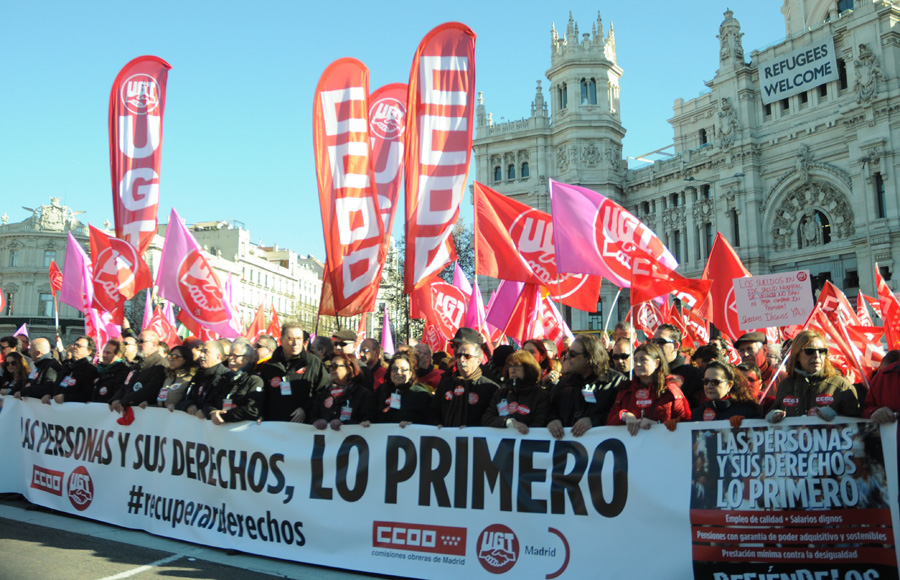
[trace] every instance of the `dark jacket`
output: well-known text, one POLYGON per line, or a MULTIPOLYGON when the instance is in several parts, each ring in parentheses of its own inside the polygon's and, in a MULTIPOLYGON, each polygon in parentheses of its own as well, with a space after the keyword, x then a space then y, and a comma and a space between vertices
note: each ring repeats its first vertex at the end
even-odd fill
POLYGON ((128 372, 124 385, 116 393, 112 400, 119 400, 123 406, 139 405, 144 402, 151 404, 155 403, 158 393, 166 377, 167 360, 159 350, 153 354, 143 359, 128 372))
POLYGON ((470 380, 463 379, 456 374, 445 374, 432 399, 429 420, 431 424, 440 425, 448 427, 471 426, 481 426, 481 420, 489 405, 498 386, 495 382, 483 376, 470 380))
POLYGON ((269 421, 290 421, 292 413, 298 408, 303 408, 308 418, 310 414, 313 399, 318 392, 331 384, 330 374, 326 372, 320 359, 306 351, 286 361, 282 347, 278 347, 269 361, 260 372, 264 387, 263 419, 269 421))
POLYGON ((530 427, 546 427, 550 400, 550 394, 538 384, 520 381, 500 387, 495 393, 490 404, 482 418, 482 425, 489 427, 506 427, 507 419, 513 419, 525 424, 530 427))
POLYGON ((364 421, 373 421, 375 412, 375 400, 374 395, 366 385, 364 378, 360 375, 343 387, 336 385, 318 391, 314 400, 308 422, 312 423, 320 418, 328 422, 338 418, 344 424, 351 425, 358 424, 364 421))
POLYGON ((761 418, 759 406, 755 404, 749 404, 736 402, 731 396, 724 399, 720 399, 711 401, 707 401, 703 404, 691 410, 691 421, 708 421, 729 419, 734 416, 739 416, 750 419, 761 418))
POLYGON ((619 390, 625 387, 627 383, 626 376, 610 368, 602 378, 593 373, 586 378, 576 374, 568 374, 552 391, 547 421, 560 420, 564 427, 571 427, 580 419, 586 417, 590 419, 592 426, 605 425, 607 417, 619 390))
POLYGON ((116 361, 109 365, 97 365, 98 375, 95 379, 92 391, 91 401, 96 402, 109 403, 112 398, 125 382, 127 376, 131 369, 128 363, 121 361, 116 361))
POLYGON ((673 361, 669 363, 670 375, 676 382, 681 391, 688 400, 690 406, 702 404, 706 399, 702 384, 703 374, 699 368, 687 363, 683 355, 679 353, 673 361))
POLYGON ((432 397, 427 387, 418 383, 408 383, 398 386, 386 380, 378 389, 375 394, 376 411, 374 421, 380 423, 398 423, 405 421, 420 424, 427 424, 432 397), (399 408, 393 408, 390 403, 393 393, 399 394, 399 408))
POLYGON ((219 363, 208 369, 199 368, 187 388, 182 399, 176 404, 176 409, 187 411, 192 406, 202 411, 208 418, 212 410, 222 409, 222 401, 230 390, 229 370, 223 363, 219 363))
POLYGON ((861 413, 861 408, 854 387, 843 377, 838 375, 827 378, 814 375, 806 376, 795 370, 794 375, 783 379, 780 383, 775 403, 772 409, 784 411, 787 417, 807 416, 814 407, 831 407, 838 415, 850 417, 858 417, 861 413))
POLYGON ((259 419, 264 399, 264 389, 262 379, 254 374, 241 370, 236 372, 232 371, 228 373, 227 380, 230 387, 222 400, 221 408, 224 412, 220 417, 226 422, 236 422, 259 419))
POLYGON ((62 365, 53 358, 52 354, 48 353, 35 360, 27 381, 21 389, 21 396, 26 397, 41 398, 46 395, 52 395, 55 388, 63 378, 64 372, 62 365))
POLYGON ((73 361, 65 373, 65 377, 60 382, 54 389, 53 396, 62 394, 64 402, 89 402, 91 399, 95 382, 99 375, 97 368, 93 365, 88 357, 85 357, 76 361, 73 361))

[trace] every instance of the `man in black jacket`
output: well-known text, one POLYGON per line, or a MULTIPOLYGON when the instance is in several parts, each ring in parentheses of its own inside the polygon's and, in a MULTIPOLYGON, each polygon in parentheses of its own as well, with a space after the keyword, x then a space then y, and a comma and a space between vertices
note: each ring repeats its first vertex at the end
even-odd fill
POLYGON ((445 373, 431 401, 430 418, 432 424, 451 427, 472 426, 480 426, 482 418, 498 387, 494 381, 482 375, 481 365, 483 353, 481 346, 483 339, 480 333, 470 328, 460 328, 452 340, 456 361, 456 370, 453 374, 445 373))
POLYGON ((307 351, 309 336, 297 323, 286 323, 282 329, 282 345, 276 349, 270 360, 260 371, 265 393, 263 411, 263 419, 269 421, 287 421, 301 423, 305 422, 315 395, 318 391, 331 385, 330 375, 325 370, 321 360, 307 351))
POLYGON ((221 400, 221 406, 211 412, 209 416, 213 424, 217 425, 248 420, 258 420, 264 399, 264 391, 262 379, 253 373, 256 364, 257 352, 252 344, 245 339, 239 338, 234 341, 227 363, 229 372, 226 377, 226 391, 224 396, 221 400))
POLYGON ((53 390, 62 379, 64 374, 62 366, 51 354, 49 341, 44 338, 36 338, 31 344, 30 348, 34 366, 29 376, 29 380, 20 391, 13 393, 17 398, 30 397, 42 399, 46 395, 52 395, 53 390))
POLYGON ((143 402, 155 404, 158 393, 166 378, 167 362, 159 348, 159 336, 153 330, 145 330, 140 335, 137 342, 143 357, 126 376, 125 383, 114 395, 110 404, 110 410, 115 412, 122 413, 125 407, 139 405, 143 402))
POLYGON ((200 368, 196 373, 187 387, 183 397, 176 408, 204 420, 216 410, 222 410, 222 401, 230 389, 229 381, 226 375, 230 372, 224 363, 225 355, 222 345, 219 341, 207 341, 200 350, 199 364, 200 368))
MULTIPOLYGON (((65 402, 87 402, 91 400, 94 384, 99 375, 97 369, 92 363, 96 350, 96 343, 92 338, 85 336, 79 336, 73 345, 72 357, 68 363, 65 376, 53 390, 53 400, 57 403, 61 404, 65 402)), ((45 404, 50 404, 50 393, 41 398, 45 404)))

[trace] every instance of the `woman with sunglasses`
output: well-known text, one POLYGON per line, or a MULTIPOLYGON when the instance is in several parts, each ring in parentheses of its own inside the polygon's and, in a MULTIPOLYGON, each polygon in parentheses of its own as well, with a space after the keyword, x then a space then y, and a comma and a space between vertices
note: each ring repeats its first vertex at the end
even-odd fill
POLYGON ((14 351, 7 354, 3 364, 4 370, 3 377, 3 381, 0 385, 0 395, 4 395, 13 394, 21 390, 28 381, 31 369, 26 358, 19 352, 14 351))
POLYGON ((342 425, 361 425, 368 427, 373 419, 375 404, 374 394, 364 385, 364 380, 356 359, 344 353, 335 353, 324 365, 331 375, 332 385, 319 391, 313 404, 310 419, 314 427, 321 430, 329 426, 334 430, 339 430, 342 425))
POLYGON ((735 428, 740 426, 744 418, 759 418, 759 408, 750 391, 746 377, 732 364, 713 359, 706 366, 702 382, 704 391, 707 401, 690 412, 693 421, 708 421, 729 419, 735 428))
POLYGON ((778 423, 786 417, 811 416, 818 416, 827 421, 831 421, 837 415, 853 417, 859 416, 861 411, 855 388, 833 368, 828 357, 828 349, 824 336, 819 332, 812 330, 806 330, 795 336, 792 344, 788 361, 785 369, 788 376, 779 384, 774 406, 765 417, 770 423, 778 423))
POLYGON ((549 407, 549 393, 540 386, 541 368, 529 351, 522 349, 509 356, 504 369, 504 383, 495 393, 482 419, 483 426, 514 429, 523 434, 527 434, 530 427, 545 427, 549 407))
POLYGON ((387 371, 387 380, 380 385, 376 391, 375 398, 376 406, 380 408, 375 414, 375 422, 399 424, 402 429, 410 424, 427 424, 432 395, 428 388, 419 382, 416 373, 418 361, 415 351, 399 352, 391 358, 387 371))
POLYGON ((165 407, 174 412, 176 406, 182 399, 187 388, 197 371, 198 364, 193 357, 193 350, 183 345, 179 345, 172 348, 167 356, 168 366, 166 370, 166 378, 157 396, 157 406, 165 407))
POLYGON ((665 423, 670 430, 674 430, 676 422, 691 420, 691 413, 687 400, 673 377, 669 375, 669 368, 661 347, 649 341, 637 348, 633 356, 634 363, 633 378, 630 384, 618 393, 607 420, 607 425, 625 425, 632 436, 636 435, 641 429, 650 429, 655 423, 665 423))

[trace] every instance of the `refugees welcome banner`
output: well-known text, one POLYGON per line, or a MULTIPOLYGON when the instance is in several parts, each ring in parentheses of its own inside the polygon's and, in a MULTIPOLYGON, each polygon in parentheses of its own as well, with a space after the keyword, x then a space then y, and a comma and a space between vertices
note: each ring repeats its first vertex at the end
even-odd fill
POLYGON ((0 419, 0 435, 3 441, 0 492, 23 492, 30 501, 58 510, 172 538, 296 561, 417 578, 590 577, 602 566, 604 577, 626 577, 639 567, 641 578, 711 578, 715 580, 761 578, 897 578, 897 564, 891 522, 897 522, 895 425, 869 433, 869 422, 825 423, 816 418, 793 419, 774 427, 750 420, 735 430, 725 422, 680 424, 673 434, 658 425, 631 438, 623 428, 596 428, 579 438, 550 439, 543 428, 524 436, 502 429, 376 426, 317 431, 309 426, 269 422, 220 426, 161 409, 136 410, 134 424, 122 427, 103 404, 48 405, 6 397, 0 419))

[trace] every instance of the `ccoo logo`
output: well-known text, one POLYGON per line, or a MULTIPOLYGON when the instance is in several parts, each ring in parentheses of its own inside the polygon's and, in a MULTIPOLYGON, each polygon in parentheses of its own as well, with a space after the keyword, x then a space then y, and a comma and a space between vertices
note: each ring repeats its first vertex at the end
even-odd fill
POLYGON ((79 511, 83 511, 89 507, 93 498, 93 487, 92 480, 88 472, 84 466, 79 466, 70 474, 67 484, 67 489, 68 497, 74 508, 79 511))
POLYGON ((476 545, 478 550, 477 555, 479 561, 484 569, 493 574, 501 574, 510 570, 518 560, 519 552, 519 542, 514 532, 506 526, 499 524, 494 524, 484 529, 479 536, 476 545))
POLYGON ((123 104, 129 112, 139 115, 145 115, 154 111, 159 105, 161 92, 158 83, 154 78, 146 74, 140 73, 131 76, 122 83, 122 87, 120 91, 120 97, 123 104))
POLYGON ((225 322, 228 318, 218 279, 205 257, 198 250, 191 250, 183 260, 178 269, 178 288, 180 296, 195 319, 202 323, 215 324, 225 322))

